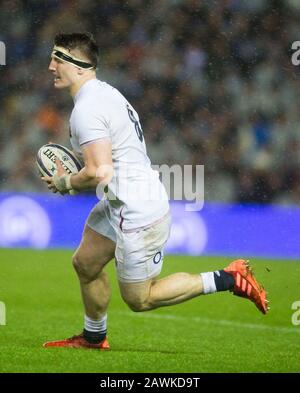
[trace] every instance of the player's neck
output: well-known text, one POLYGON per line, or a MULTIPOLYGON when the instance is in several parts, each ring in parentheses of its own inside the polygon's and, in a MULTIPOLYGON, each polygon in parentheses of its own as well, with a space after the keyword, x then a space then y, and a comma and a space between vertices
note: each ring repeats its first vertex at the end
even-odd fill
POLYGON ((92 74, 90 74, 83 77, 77 82, 73 83, 70 88, 70 93, 72 97, 73 99, 77 93, 84 84, 90 80, 95 79, 96 79, 96 74, 94 73, 92 74))

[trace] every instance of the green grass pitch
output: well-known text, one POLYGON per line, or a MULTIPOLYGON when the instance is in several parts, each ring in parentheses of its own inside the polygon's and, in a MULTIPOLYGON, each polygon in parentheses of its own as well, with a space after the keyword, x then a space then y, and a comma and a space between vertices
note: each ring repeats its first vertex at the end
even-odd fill
MULTIPOLYGON (((251 262, 257 277, 264 285, 269 294, 271 310, 267 316, 260 314, 251 302, 228 293, 217 294, 199 297, 182 304, 144 313, 132 313, 120 298, 113 262, 107 269, 112 283, 112 297, 109 315, 109 339, 112 351, 79 350, 60 348, 44 349, 42 345, 44 341, 69 337, 81 331, 83 318, 78 282, 70 262, 71 251, 59 250, 48 251, 10 250, 1 249, 0 254, 0 300, 6 304, 6 325, 0 327, 0 372, 95 372, 99 373, 120 372, 182 373, 191 372, 300 372, 300 325, 293 325, 291 319, 293 312, 292 303, 300 299, 300 263, 295 261, 277 261, 252 258, 251 262)), ((226 266, 231 259, 219 257, 202 257, 166 256, 162 276, 179 271, 195 273, 214 270, 226 266)))

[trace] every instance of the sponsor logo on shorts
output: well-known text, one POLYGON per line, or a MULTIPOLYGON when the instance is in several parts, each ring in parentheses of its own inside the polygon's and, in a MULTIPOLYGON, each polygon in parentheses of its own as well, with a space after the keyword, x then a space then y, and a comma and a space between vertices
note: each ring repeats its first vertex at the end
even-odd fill
POLYGON ((153 260, 154 264, 157 264, 161 261, 162 257, 162 252, 160 251, 158 252, 157 252, 153 258, 153 260))

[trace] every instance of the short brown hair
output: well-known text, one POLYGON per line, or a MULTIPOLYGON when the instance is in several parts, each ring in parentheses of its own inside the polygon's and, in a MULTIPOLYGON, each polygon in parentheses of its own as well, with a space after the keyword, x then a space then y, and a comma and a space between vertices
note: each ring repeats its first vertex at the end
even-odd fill
POLYGON ((98 64, 98 46, 95 40, 92 35, 93 34, 87 33, 60 33, 55 36, 54 42, 56 46, 60 46, 64 48, 69 50, 76 49, 80 50, 87 58, 94 68, 96 69, 98 64))

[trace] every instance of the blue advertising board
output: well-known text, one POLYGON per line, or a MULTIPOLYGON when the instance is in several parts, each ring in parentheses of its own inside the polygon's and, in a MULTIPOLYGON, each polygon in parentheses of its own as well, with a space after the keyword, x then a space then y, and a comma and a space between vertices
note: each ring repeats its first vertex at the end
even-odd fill
MULTIPOLYGON (((270 205, 244 205, 205 203, 203 209, 199 211, 187 211, 185 202, 171 201, 172 223, 171 235, 166 249, 166 253, 193 255, 220 255, 237 256, 245 258, 255 256, 300 259, 300 245, 298 232, 300 225, 300 208, 294 207, 282 207, 270 205)), ((99 201, 92 195, 67 196, 63 197, 50 194, 23 194, 1 193, 0 198, 0 247, 59 248, 75 248, 79 243, 86 218, 93 205, 99 201)))

